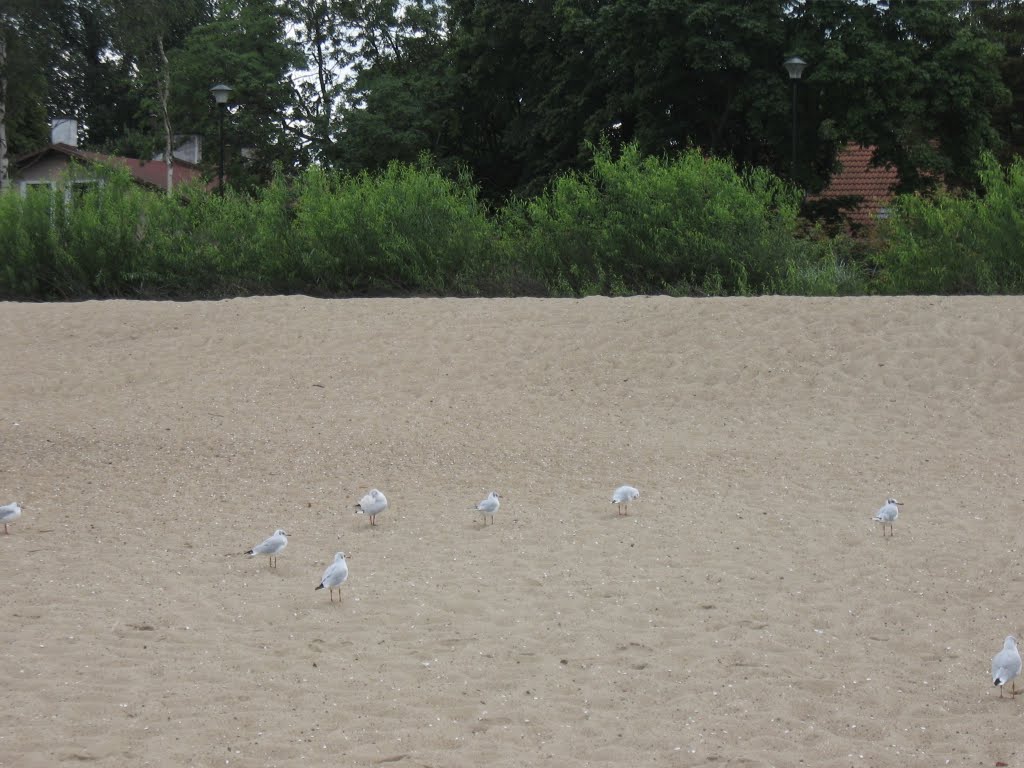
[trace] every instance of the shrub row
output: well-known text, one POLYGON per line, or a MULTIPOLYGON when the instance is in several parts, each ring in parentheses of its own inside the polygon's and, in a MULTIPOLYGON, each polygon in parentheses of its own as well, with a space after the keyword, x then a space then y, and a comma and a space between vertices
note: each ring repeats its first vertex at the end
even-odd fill
POLYGON ((497 211, 487 211, 469 177, 446 178, 425 159, 415 165, 394 164, 382 173, 343 176, 312 167, 295 180, 276 179, 256 197, 210 194, 196 187, 179 188, 170 198, 138 187, 124 172, 109 171, 100 186, 70 186, 71 193, 39 189, 0 196, 0 298, 42 300, 96 297, 205 298, 258 294, 303 293, 324 296, 379 295, 502 295, 567 296, 650 293, 681 295, 775 293, 829 295, 875 292, 1006 292, 1022 289, 1024 169, 1020 161, 1005 170, 986 160, 983 197, 900 198, 883 229, 877 253, 864 258, 847 239, 797 236, 799 192, 763 170, 741 172, 728 162, 689 151, 671 160, 641 157, 634 147, 615 157, 599 148, 591 172, 562 176, 535 200, 513 200, 497 211))

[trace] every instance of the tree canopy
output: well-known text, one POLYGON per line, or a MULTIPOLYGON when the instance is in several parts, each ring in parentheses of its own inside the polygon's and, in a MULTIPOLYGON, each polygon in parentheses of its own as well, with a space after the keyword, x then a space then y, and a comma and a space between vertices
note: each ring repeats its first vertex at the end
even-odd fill
POLYGON ((206 134, 208 147, 216 146, 216 114, 208 88, 221 80, 235 88, 226 126, 232 184, 261 185, 275 167, 297 170, 313 162, 344 172, 384 169, 392 160, 412 161, 426 151, 443 170, 468 169, 489 201, 539 194, 557 175, 587 169, 596 143, 615 149, 634 144, 644 155, 671 156, 692 148, 790 175, 793 88, 781 61, 796 54, 810 63, 797 87, 798 147, 795 181, 812 190, 828 180, 839 147, 850 139, 877 146, 879 159, 898 166, 905 189, 916 189, 941 179, 953 186, 975 186, 984 149, 1006 159, 1024 145, 1024 6, 1009 0, 756 0, 187 0, 6 0, 1 10, 0 104, 10 155, 45 145, 48 116, 76 116, 83 146, 141 155, 162 149, 169 132, 206 134))

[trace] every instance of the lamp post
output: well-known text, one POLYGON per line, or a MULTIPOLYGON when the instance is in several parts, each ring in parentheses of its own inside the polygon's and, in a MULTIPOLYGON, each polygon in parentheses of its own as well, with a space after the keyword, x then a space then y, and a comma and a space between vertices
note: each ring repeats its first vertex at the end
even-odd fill
POLYGON ((222 197, 224 192, 224 169, 225 165, 224 144, 224 114, 226 110, 226 105, 233 89, 229 86, 222 83, 209 88, 219 108, 219 181, 218 192, 222 197))
POLYGON ((807 62, 798 57, 791 57, 784 62, 784 66, 788 73, 792 84, 792 145, 791 168, 791 179, 795 180, 796 176, 797 152, 797 135, 798 131, 797 110, 797 86, 807 62))

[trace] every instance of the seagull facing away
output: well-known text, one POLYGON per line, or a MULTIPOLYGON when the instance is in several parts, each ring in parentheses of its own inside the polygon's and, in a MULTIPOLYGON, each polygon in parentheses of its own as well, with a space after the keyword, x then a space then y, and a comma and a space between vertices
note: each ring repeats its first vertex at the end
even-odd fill
POLYGON ((1017 639, 1011 635, 1006 637, 1002 650, 993 657, 991 665, 993 684, 1000 687, 1000 698, 1003 694, 1003 687, 1006 682, 1011 682, 1011 697, 1016 695, 1015 686, 1015 680, 1021 672, 1022 666, 1022 660, 1017 647, 1017 639))
POLYGON ((278 554, 287 546, 288 541, 287 536, 289 535, 282 529, 277 529, 274 534, 258 545, 243 553, 252 556, 266 553, 269 557, 271 568, 275 568, 278 554))
POLYGON ((375 521, 376 515, 386 510, 388 506, 388 502, 383 493, 376 489, 372 489, 370 492, 363 496, 359 503, 355 505, 356 514, 364 514, 369 516, 371 525, 376 525, 375 521))
POLYGON ((0 521, 4 526, 4 533, 9 535, 8 524, 20 518, 22 513, 22 506, 19 502, 14 502, 6 505, 0 506, 0 521))
POLYGON ((615 490, 611 499, 611 503, 618 505, 618 513, 628 515, 628 503, 639 498, 641 493, 635 488, 628 485, 623 485, 615 490))
POLYGON ((893 535, 893 522, 898 518, 899 512, 899 507, 904 504, 892 498, 888 498, 883 506, 878 511, 873 519, 874 520, 882 523, 883 536, 885 536, 885 526, 888 524, 890 532, 890 536, 893 535))
POLYGON ((326 587, 330 590, 331 602, 333 602, 333 592, 336 587, 339 593, 339 604, 341 600, 341 591, 340 586, 347 580, 348 574, 348 568, 344 552, 337 552, 334 561, 328 566, 324 572, 321 583, 315 589, 315 591, 326 587))

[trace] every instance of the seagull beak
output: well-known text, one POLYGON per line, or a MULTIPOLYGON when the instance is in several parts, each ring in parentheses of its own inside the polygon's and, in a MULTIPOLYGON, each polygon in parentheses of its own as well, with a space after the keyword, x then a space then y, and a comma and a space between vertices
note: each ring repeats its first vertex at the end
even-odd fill
POLYGON ((905 503, 901 502, 896 502, 895 501, 896 505, 901 506, 905 503))

